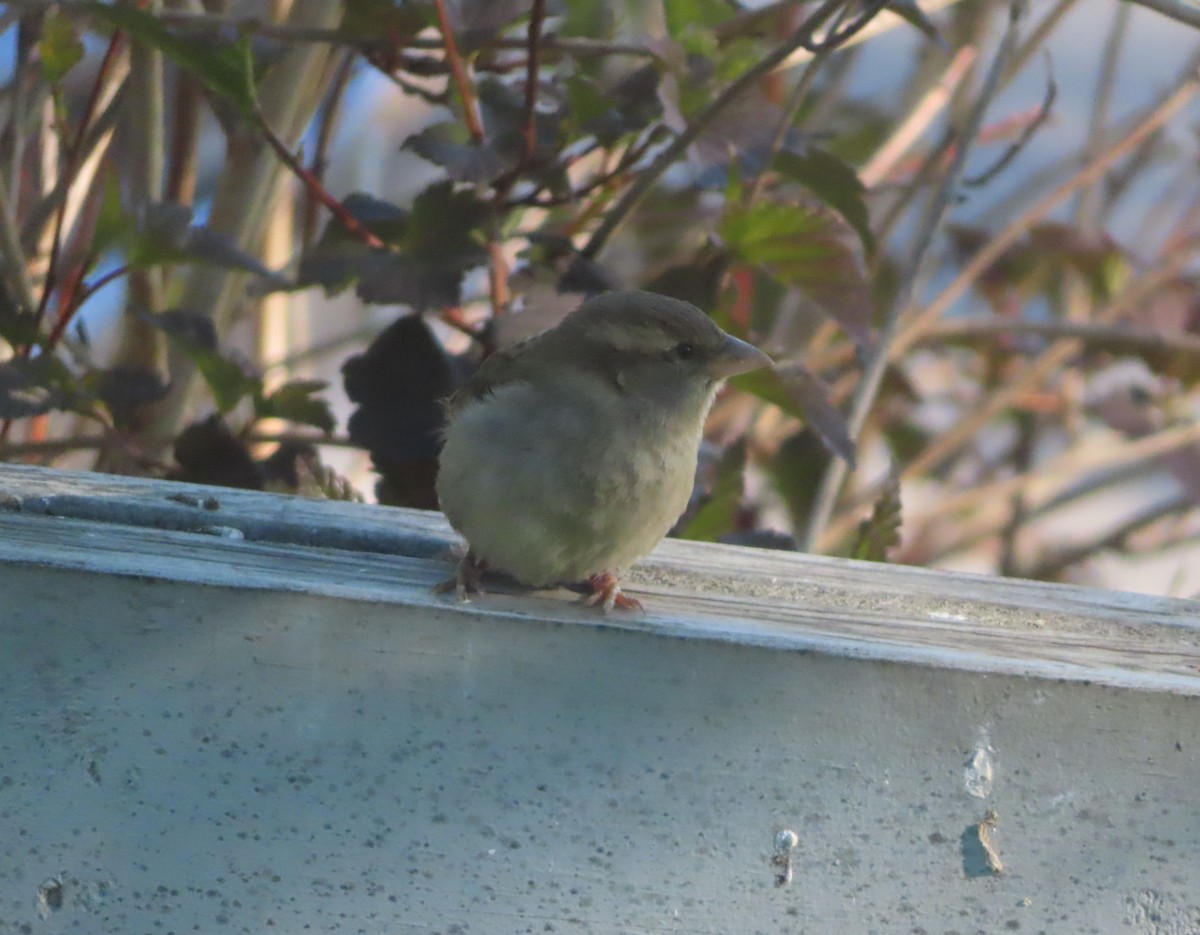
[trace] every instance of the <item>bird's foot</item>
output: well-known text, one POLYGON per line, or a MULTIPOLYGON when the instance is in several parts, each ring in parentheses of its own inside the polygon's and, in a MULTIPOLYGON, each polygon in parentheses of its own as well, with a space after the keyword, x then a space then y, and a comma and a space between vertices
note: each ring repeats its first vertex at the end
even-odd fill
POLYGON ((590 576, 587 580, 587 584, 593 592, 584 599, 584 604, 588 606, 600 606, 605 613, 610 611, 615 607, 622 610, 635 610, 640 611, 644 609, 640 601, 623 593, 620 588, 616 575, 611 572, 603 572, 590 576))
POLYGON ((468 602, 470 594, 485 594, 486 592, 482 585, 482 577, 487 565, 486 561, 479 559, 469 549, 457 564, 454 576, 438 584, 433 589, 435 593, 448 593, 453 591, 460 602, 468 602))

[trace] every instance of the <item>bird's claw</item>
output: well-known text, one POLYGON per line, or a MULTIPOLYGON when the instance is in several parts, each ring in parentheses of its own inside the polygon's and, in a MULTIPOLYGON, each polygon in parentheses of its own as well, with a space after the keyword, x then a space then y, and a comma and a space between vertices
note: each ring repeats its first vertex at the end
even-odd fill
POLYGON ((623 593, 620 588, 616 576, 610 572, 603 572, 587 578, 587 583, 593 592, 584 599, 584 604, 588 606, 599 606, 606 614, 615 607, 622 610, 644 611, 640 601, 623 593))
POLYGON ((434 593, 443 594, 453 591, 458 601, 468 603, 471 594, 486 594, 482 581, 482 575, 486 568, 486 562, 477 558, 470 550, 460 559, 456 567, 454 576, 441 582, 434 587, 434 593))

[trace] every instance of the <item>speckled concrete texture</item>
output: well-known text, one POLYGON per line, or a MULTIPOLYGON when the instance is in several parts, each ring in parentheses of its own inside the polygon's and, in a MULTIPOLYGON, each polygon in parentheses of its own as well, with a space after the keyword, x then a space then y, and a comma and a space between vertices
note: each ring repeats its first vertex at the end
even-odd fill
POLYGON ((1200 699, 1176 695, 835 657, 617 629, 400 607, 306 595, 202 586, 0 564, 0 933, 350 932, 495 933, 998 933, 1196 935, 1200 923, 1200 699))

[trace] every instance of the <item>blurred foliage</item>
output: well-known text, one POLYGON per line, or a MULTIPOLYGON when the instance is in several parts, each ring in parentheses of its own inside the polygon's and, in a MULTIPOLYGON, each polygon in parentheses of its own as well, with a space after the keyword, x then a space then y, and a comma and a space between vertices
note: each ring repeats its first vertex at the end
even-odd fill
POLYGON ((1042 32, 1071 1, 1034 3, 1010 68, 990 87, 981 62, 939 99, 937 84, 1005 27, 1010 6, 1000 0, 963 0, 936 14, 912 0, 747 4, 725 0, 666 0, 624 5, 595 0, 350 0, 322 5, 298 0, 290 22, 271 23, 249 2, 243 19, 97 2, 50 7, 30 1, 11 4, 5 21, 17 59, 0 128, 0 457, 50 462, 99 449, 98 467, 344 499, 358 494, 320 459, 334 443, 369 451, 381 502, 433 508, 442 399, 492 350, 553 324, 587 295, 613 288, 648 288, 690 300, 774 355, 779 368, 737 377, 715 407, 696 495, 676 534, 789 548, 793 543, 864 559, 933 563, 999 550, 1016 573, 1062 578, 1104 550, 1170 546, 1196 536, 1200 438, 1154 451, 1144 441, 1195 423, 1200 354, 1194 140, 1172 143, 1161 129, 1190 72, 1117 123, 1107 114, 1123 20, 1098 64, 1093 133, 1062 159, 1037 166, 1031 149, 1047 117, 1034 98, 1006 113, 994 97, 1037 59, 1042 32), (365 72, 384 73, 392 90, 440 114, 391 142, 436 170, 430 183, 402 204, 370 190, 335 199, 324 187, 332 133, 365 72), (266 305, 308 288, 398 310, 372 340, 338 344, 345 394, 356 407, 341 436, 326 384, 302 368, 259 360, 239 321, 261 329, 266 305), (1165 466, 1182 487, 1170 528, 1160 515, 1066 550, 1054 542, 1011 556, 1018 532, 1130 476, 1165 466), (254 212, 228 209, 289 172, 296 184, 289 262, 267 262, 254 212), (856 91, 881 54, 868 31, 890 15, 912 51, 885 95, 856 91), (80 312, 116 298, 125 283, 115 335, 94 343, 80 312), (828 522, 813 510, 835 458, 855 467, 828 522), (1030 181, 986 213, 959 210, 1018 172, 1030 181), (975 186, 938 187, 957 153, 972 151, 975 186), (910 253, 919 219, 946 213, 917 268, 910 253), (162 82, 130 72, 132 49, 163 61, 162 82), (302 52, 320 74, 309 97, 289 69, 302 52), (888 355, 877 386, 861 379, 875 355, 888 355), (963 133, 976 101, 985 118, 972 138, 963 133), (845 416, 861 392, 868 403, 860 425, 845 416), (1151 451, 1126 465, 1118 441, 1151 451), (1101 439, 1115 455, 1088 456, 1101 439))

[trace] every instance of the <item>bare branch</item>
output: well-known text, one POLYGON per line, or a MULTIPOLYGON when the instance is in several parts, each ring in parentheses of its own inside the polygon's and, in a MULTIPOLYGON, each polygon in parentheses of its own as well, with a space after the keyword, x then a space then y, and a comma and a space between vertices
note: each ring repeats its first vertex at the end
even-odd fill
POLYGON ((1195 5, 1177 0, 1125 0, 1127 1, 1152 10, 1184 24, 1200 29, 1200 10, 1195 5))
MULTIPOLYGON (((912 251, 905 265, 900 283, 874 352, 855 390, 847 422, 851 437, 857 441, 873 406, 895 346, 904 310, 911 299, 927 251, 953 197, 964 168, 967 154, 982 125, 985 112, 996 94, 1001 78, 1018 41, 1017 25, 1022 4, 1017 0, 1013 0, 1007 29, 977 99, 966 120, 952 164, 932 197, 918 226, 912 251)), ((831 459, 821 480, 800 547, 808 552, 814 549, 832 515, 849 467, 840 459, 831 459)))

